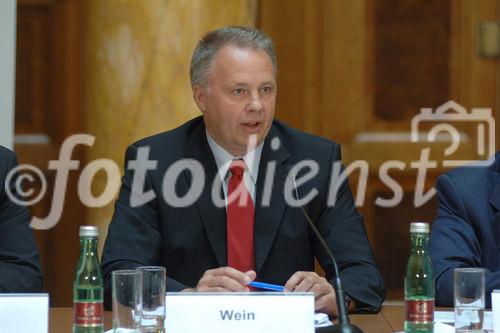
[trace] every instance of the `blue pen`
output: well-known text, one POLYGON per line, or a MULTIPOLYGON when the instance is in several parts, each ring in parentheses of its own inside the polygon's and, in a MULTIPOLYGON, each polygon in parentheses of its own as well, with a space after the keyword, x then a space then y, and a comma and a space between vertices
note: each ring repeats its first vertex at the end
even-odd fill
POLYGON ((274 291, 282 292, 286 289, 282 286, 273 284, 264 283, 262 282, 258 282, 252 281, 254 282, 251 282, 247 285, 254 287, 254 288, 263 289, 274 291))

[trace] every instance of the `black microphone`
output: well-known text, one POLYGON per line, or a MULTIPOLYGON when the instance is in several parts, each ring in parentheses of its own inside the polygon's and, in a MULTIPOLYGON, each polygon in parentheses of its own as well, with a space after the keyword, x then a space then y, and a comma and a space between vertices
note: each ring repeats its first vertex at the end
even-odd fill
MULTIPOLYGON (((345 295, 340 278, 337 264, 333 254, 327 245, 324 239, 321 235, 303 206, 304 205, 298 205, 309 225, 314 232, 333 264, 335 276, 335 280, 336 288, 334 288, 335 292, 338 314, 338 323, 331 326, 321 327, 315 330, 316 333, 362 333, 363 331, 355 325, 351 324, 348 315, 345 302, 345 295)), ((299 200, 299 196, 295 179, 295 175, 292 175, 292 179, 295 192, 296 200, 299 200)))

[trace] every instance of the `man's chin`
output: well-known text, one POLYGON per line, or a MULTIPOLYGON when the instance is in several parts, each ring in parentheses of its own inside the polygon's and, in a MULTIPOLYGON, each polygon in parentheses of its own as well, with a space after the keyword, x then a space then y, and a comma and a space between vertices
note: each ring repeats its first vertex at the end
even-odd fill
POLYGON ((253 136, 248 136, 246 141, 244 141, 244 139, 240 141, 240 144, 236 148, 238 152, 239 153, 235 155, 244 155, 249 152, 255 149, 263 140, 264 139, 257 135, 251 135, 253 136))

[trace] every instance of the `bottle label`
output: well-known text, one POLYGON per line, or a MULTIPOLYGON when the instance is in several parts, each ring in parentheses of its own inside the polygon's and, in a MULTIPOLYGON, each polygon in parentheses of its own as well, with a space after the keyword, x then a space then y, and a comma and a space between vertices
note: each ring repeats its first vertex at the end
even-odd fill
POLYGON ((427 299, 425 300, 405 300, 406 316, 406 321, 416 323, 424 323, 433 322, 434 306, 434 299, 427 299))
POLYGON ((84 326, 98 326, 103 324, 103 302, 74 302, 74 324, 84 326))

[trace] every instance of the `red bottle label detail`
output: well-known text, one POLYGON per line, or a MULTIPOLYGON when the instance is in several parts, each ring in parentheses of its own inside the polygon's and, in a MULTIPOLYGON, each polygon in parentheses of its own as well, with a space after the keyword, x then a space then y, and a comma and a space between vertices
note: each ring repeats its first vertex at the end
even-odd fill
POLYGON ((433 298, 428 300, 405 300, 406 321, 416 323, 424 323, 433 322, 434 306, 434 302, 433 298))
POLYGON ((97 326, 103 324, 103 306, 102 302, 78 302, 74 304, 74 325, 91 326, 97 326))

